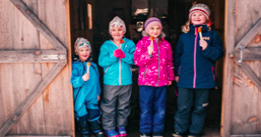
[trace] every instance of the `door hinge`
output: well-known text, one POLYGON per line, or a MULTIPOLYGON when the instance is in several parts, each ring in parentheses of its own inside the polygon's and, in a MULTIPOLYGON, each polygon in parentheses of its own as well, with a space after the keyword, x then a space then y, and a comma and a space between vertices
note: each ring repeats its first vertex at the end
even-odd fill
POLYGON ((56 55, 42 55, 42 59, 45 60, 50 60, 48 59, 55 60, 61 60, 66 59, 66 54, 60 54, 56 55))
POLYGON ((242 63, 243 59, 243 47, 241 45, 239 48, 239 54, 240 52, 239 56, 238 63, 242 63))

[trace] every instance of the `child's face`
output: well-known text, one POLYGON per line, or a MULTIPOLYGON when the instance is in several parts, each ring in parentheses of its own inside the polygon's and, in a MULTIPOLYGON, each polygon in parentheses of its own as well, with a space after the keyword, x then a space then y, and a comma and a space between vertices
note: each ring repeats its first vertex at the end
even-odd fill
POLYGON ((205 23, 206 23, 206 16, 200 12, 197 12, 193 13, 191 17, 191 21, 193 25, 201 25, 205 23))
POLYGON ((156 25, 154 26, 153 26, 150 28, 149 28, 148 32, 149 36, 152 36, 156 38, 161 34, 161 30, 163 30, 159 27, 161 26, 156 25))
POLYGON ((79 49, 77 53, 78 53, 79 59, 82 61, 86 61, 89 57, 91 52, 89 48, 87 47, 83 47, 79 49))
POLYGON ((110 31, 110 35, 111 35, 114 41, 118 41, 122 39, 125 33, 124 29, 120 27, 113 27, 110 31))

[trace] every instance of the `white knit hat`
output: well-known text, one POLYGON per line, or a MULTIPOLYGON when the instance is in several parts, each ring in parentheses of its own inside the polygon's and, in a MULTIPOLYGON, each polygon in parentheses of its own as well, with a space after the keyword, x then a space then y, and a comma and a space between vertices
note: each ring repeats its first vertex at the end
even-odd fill
POLYGON ((117 16, 115 16, 111 22, 110 20, 109 27, 109 33, 110 31, 113 27, 122 27, 125 32, 126 32, 126 27, 124 21, 117 16))
POLYGON ((195 4, 194 7, 193 5, 189 11, 189 19, 191 19, 192 14, 196 12, 200 12, 205 15, 207 19, 209 19, 210 13, 211 13, 209 7, 207 5, 200 3, 199 4, 195 4))

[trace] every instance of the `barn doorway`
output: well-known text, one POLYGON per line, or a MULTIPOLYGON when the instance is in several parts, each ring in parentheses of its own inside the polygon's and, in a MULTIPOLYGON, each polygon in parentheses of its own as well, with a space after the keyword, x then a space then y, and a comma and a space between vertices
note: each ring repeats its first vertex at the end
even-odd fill
MULTIPOLYGON (((224 42, 224 20, 225 0, 164 0, 119 0, 76 0, 78 1, 70 0, 71 43, 72 47, 75 41, 79 36, 87 38, 91 43, 93 51, 93 61, 97 63, 100 48, 103 42, 110 39, 108 31, 108 25, 112 18, 117 15, 122 18, 125 22, 127 29, 126 37, 131 39, 136 43, 141 37, 139 29, 147 18, 153 16, 160 18, 163 24, 163 30, 167 35, 166 39, 171 43, 173 51, 175 50, 176 43, 181 33, 181 26, 187 21, 188 12, 193 3, 204 3, 210 7, 211 11, 211 19, 213 23, 212 29, 216 30, 224 42)), ((222 89, 223 67, 223 59, 216 63, 216 76, 218 87, 211 92, 209 98, 209 106, 204 130, 205 136, 213 135, 220 136, 221 111, 222 101, 222 89)), ((134 67, 133 72, 133 91, 131 99, 131 105, 132 111, 129 120, 128 128, 129 136, 139 136, 139 109, 137 77, 138 76, 137 67, 134 67)), ((171 136, 171 132, 173 132, 173 118, 176 108, 176 97, 175 92, 176 85, 174 84, 168 88, 167 105, 165 129, 165 137, 171 136)), ((102 69, 100 67, 100 74, 103 75, 102 69)))

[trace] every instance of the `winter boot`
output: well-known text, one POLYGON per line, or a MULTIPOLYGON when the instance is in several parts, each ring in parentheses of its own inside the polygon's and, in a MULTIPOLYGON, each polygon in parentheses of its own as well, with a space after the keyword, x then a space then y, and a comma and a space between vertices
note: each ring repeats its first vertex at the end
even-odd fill
POLYGON ((127 133, 125 127, 119 127, 118 130, 119 136, 122 137, 126 137, 127 135, 127 133))

